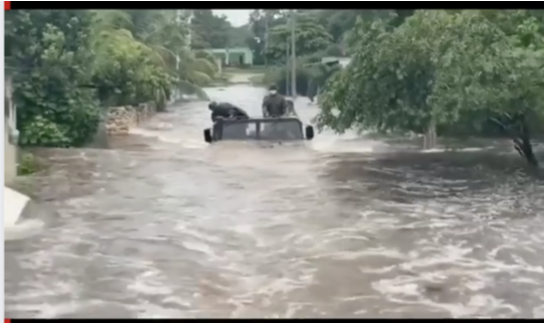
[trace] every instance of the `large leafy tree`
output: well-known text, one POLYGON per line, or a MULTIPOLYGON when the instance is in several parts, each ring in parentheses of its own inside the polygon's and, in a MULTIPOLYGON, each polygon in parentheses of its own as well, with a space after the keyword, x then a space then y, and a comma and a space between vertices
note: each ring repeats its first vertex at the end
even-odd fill
MULTIPOLYGON (((318 19, 314 15, 306 13, 296 14, 295 21, 295 44, 297 55, 302 56, 307 56, 326 49, 332 42, 332 37, 322 25, 320 25, 318 19)), ((270 32, 269 45, 265 53, 269 61, 284 62, 286 59, 286 52, 291 43, 291 25, 288 23, 273 27, 270 32)))
POLYGON ((354 10, 343 9, 339 10, 317 10, 313 12, 318 18, 320 22, 327 30, 331 35, 335 43, 342 43, 345 33, 351 30, 355 25, 357 19, 359 18, 365 21, 369 21, 371 22, 376 20, 389 18, 395 16, 395 13, 390 10, 370 10, 366 9, 360 10, 354 10))
POLYGON ((91 35, 92 16, 86 11, 69 11, 42 10, 38 11, 15 11, 6 13, 6 47, 7 63, 14 73, 14 96, 19 109, 17 116, 21 135, 21 144, 30 145, 58 146, 79 145, 84 143, 95 130, 98 123, 99 111, 93 90, 87 87, 91 82, 91 74, 93 59, 89 46, 91 35))
POLYGON ((99 106, 126 105, 154 101, 160 108, 164 107, 172 92, 181 90, 186 93, 194 93, 204 96, 200 86, 206 85, 215 73, 215 66, 208 57, 198 57, 188 49, 189 25, 176 11, 156 10, 141 11, 125 10, 77 10, 45 10, 41 11, 15 11, 6 13, 6 63, 14 77, 15 98, 18 109, 18 125, 21 134, 19 142, 23 145, 62 146, 84 145, 95 133, 101 114, 99 106))
POLYGON ((230 34, 232 27, 225 16, 217 16, 213 14, 212 10, 207 9, 205 10, 193 10, 193 17, 191 21, 194 39, 192 42, 192 47, 196 49, 219 48, 225 48, 230 46, 230 34))
MULTIPOLYGON (((418 11, 398 27, 392 30, 384 23, 376 22, 371 25, 359 22, 352 35, 351 46, 354 53, 352 64, 332 79, 321 98, 322 110, 318 118, 319 124, 341 132, 353 126, 383 130, 408 130, 423 133, 431 124, 446 129, 460 126, 471 127, 474 133, 478 133, 484 124, 495 123, 513 139, 516 149, 533 165, 538 164, 530 146, 531 119, 543 118, 543 29, 538 20, 526 11, 475 11, 466 10, 457 12, 437 11, 418 11)), ((543 123, 539 121, 539 128, 532 131, 542 131, 543 123)))
POLYGON ((187 38, 190 32, 189 26, 178 16, 179 12, 166 10, 130 11, 113 10, 105 11, 96 11, 95 49, 98 69, 95 78, 101 89, 108 91, 106 97, 115 100, 116 96, 123 96, 118 103, 127 104, 137 101, 141 101, 145 98, 158 102, 162 107, 173 89, 180 90, 185 93, 194 93, 204 96, 200 87, 208 84, 215 73, 215 65, 208 59, 197 58, 193 53, 189 51, 187 38), (132 77, 123 77, 122 74, 130 74, 132 77), (112 56, 120 59, 111 60, 112 56))
MULTIPOLYGON (((346 47, 346 36, 353 27, 358 18, 368 22, 383 19, 389 19, 396 16, 395 12, 388 10, 342 10, 296 10, 297 34, 298 40, 296 44, 297 60, 297 73, 296 87, 298 94, 314 97, 318 91, 333 74, 340 69, 338 65, 328 66, 321 63, 323 56, 344 56, 349 54, 346 47)), ((286 79, 287 71, 290 67, 286 65, 286 51, 291 39, 291 29, 289 24, 291 10, 255 10, 250 16, 250 25, 255 37, 248 42, 253 46, 255 56, 267 54, 261 61, 273 63, 277 66, 270 69, 265 78, 265 82, 277 84, 282 92, 285 92, 286 84, 291 82, 286 79)))
POLYGON ((276 26, 284 24, 287 22, 287 10, 255 10, 250 13, 248 29, 251 33, 247 36, 246 41, 247 46, 251 49, 254 55, 254 61, 258 64, 268 63, 265 54, 270 42, 270 30, 276 26))

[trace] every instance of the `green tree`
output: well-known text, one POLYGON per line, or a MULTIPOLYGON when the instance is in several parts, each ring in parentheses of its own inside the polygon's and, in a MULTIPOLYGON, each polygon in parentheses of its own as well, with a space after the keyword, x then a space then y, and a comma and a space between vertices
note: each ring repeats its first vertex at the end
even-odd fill
POLYGON ((341 43, 346 32, 350 31, 355 25, 357 19, 359 18, 365 21, 371 22, 380 19, 388 19, 396 15, 390 10, 354 10, 343 9, 339 10, 316 10, 314 13, 318 18, 321 23, 331 35, 335 43, 341 43))
MULTIPOLYGON (((299 57, 297 60, 296 77, 296 86, 297 94, 307 96, 311 98, 315 97, 319 91, 326 83, 329 78, 341 69, 340 64, 322 64, 320 55, 314 56, 299 57)), ((286 95, 290 94, 288 88, 291 83, 291 69, 287 66, 280 66, 269 69, 264 78, 264 82, 267 84, 276 84, 280 93, 286 95)))
POLYGON ((159 108, 163 108, 174 90, 206 96, 200 87, 210 83, 217 69, 209 57, 198 56, 188 49, 189 26, 187 22, 179 18, 176 11, 156 10, 139 11, 127 10, 44 10, 40 11, 13 11, 6 14, 6 64, 14 76, 15 101, 18 107, 18 125, 20 132, 20 145, 58 146, 76 146, 85 144, 95 134, 101 113, 99 106, 125 105, 149 102, 155 102, 159 108))
POLYGON ((92 68, 93 60, 90 44, 92 17, 88 11, 41 10, 39 11, 15 11, 6 13, 6 52, 9 63, 14 71, 14 97, 19 108, 17 116, 20 129, 20 143, 24 145, 59 146, 82 145, 95 133, 99 118, 99 110, 93 90, 88 88, 91 83, 91 76, 89 72, 92 68))
POLYGON ((248 38, 252 37, 252 33, 249 26, 247 25, 243 25, 243 26, 231 28, 229 34, 229 40, 230 47, 246 47, 248 46, 247 42, 248 38))
MULTIPOLYGON (((297 14, 296 19, 295 33, 296 43, 295 42, 297 56, 307 56, 326 49, 332 44, 332 37, 323 26, 319 24, 318 19, 312 14, 305 13, 303 14, 297 14)), ((288 47, 291 43, 291 28, 288 22, 287 24, 279 25, 271 29, 269 41, 269 45, 265 54, 270 61, 279 62, 286 62, 286 52, 288 47)))
POLYGON ((465 10, 457 12, 435 11, 418 11, 397 28, 390 30, 386 23, 375 22, 371 25, 360 22, 352 33, 351 44, 354 54, 352 63, 343 71, 332 78, 321 98, 322 110, 318 118, 319 126, 327 126, 339 132, 354 126, 382 130, 402 130, 423 133, 431 124, 446 129, 463 126, 472 129, 473 133, 480 133, 484 124, 492 122, 497 124, 513 139, 516 149, 533 165, 538 164, 531 148, 530 135, 532 131, 543 131, 543 122, 539 122, 541 129, 530 129, 530 119, 543 118, 543 33, 538 20, 526 11, 487 12, 465 10))
MULTIPOLYGON (((323 87, 328 79, 341 68, 337 65, 325 65, 320 62, 324 56, 347 56, 346 45, 346 35, 354 26, 357 18, 370 22, 377 20, 390 20, 397 15, 392 10, 296 10, 297 20, 306 26, 302 29, 297 26, 299 36, 297 46, 297 93, 312 97, 316 95, 319 89, 323 87)), ((250 16, 250 22, 255 39, 249 41, 254 49, 254 55, 260 51, 269 54, 268 59, 278 65, 285 65, 286 59, 286 48, 291 38, 291 29, 289 25, 291 10, 255 10, 250 16), (267 41, 265 23, 266 19, 268 13, 269 36, 267 41), (270 50, 265 50, 265 43, 270 50)), ((289 80, 286 79, 288 65, 269 70, 265 78, 266 83, 276 83, 283 92, 289 80)))
POLYGON ((97 72, 95 79, 100 88, 106 91, 105 96, 121 104, 129 104, 135 101, 143 102, 154 101, 162 108, 173 90, 180 90, 184 93, 206 97, 200 87, 209 84, 216 72, 216 68, 213 62, 209 59, 198 58, 189 50, 187 38, 190 32, 189 27, 185 21, 179 19, 177 11, 159 10, 136 11, 112 10, 101 10, 96 12, 97 16, 95 27, 95 51, 97 58, 97 72), (115 99, 116 96, 123 96, 121 101, 115 99))
MULTIPOLYGON (((169 86, 169 78, 162 68, 165 64, 163 58, 156 50, 134 37, 138 28, 140 38, 148 38, 146 30, 141 27, 137 28, 133 22, 133 18, 129 12, 114 10, 96 11, 93 28, 93 36, 92 47, 95 54, 95 62, 93 80, 98 92, 99 98, 104 106, 127 105, 134 105, 142 102, 157 101, 164 102, 166 98, 155 97, 158 92, 165 91, 169 86)), ((147 19, 148 24, 153 20, 147 19)), ((143 17, 139 17, 142 24, 143 17)))
POLYGON ((262 64, 266 63, 265 54, 266 48, 268 47, 270 38, 270 30, 279 25, 286 24, 287 20, 287 10, 255 10, 250 13, 249 20, 249 25, 248 25, 250 33, 246 39, 246 44, 253 52, 255 64, 262 64))
POLYGON ((194 41, 192 41, 192 46, 196 49, 219 48, 225 48, 230 46, 230 32, 232 27, 225 16, 215 16, 210 8, 205 10, 193 10, 193 18, 191 22, 194 37, 194 41))

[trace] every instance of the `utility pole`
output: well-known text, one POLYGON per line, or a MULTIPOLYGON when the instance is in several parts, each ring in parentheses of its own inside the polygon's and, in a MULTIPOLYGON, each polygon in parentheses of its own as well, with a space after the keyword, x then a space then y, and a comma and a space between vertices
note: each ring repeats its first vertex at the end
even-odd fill
MULTIPOLYGON (((178 100, 181 95, 180 94, 179 84, 180 64, 181 59, 180 58, 179 53, 176 53, 176 87, 174 93, 174 100, 178 100)), ((179 26, 182 22, 182 11, 180 10, 176 10, 176 22, 179 26)))
POLYGON ((265 14, 265 35, 264 52, 263 50, 264 56, 264 60, 265 66, 268 66, 268 62, 267 55, 269 43, 269 17, 270 15, 268 10, 264 10, 265 14))
POLYGON ((186 21, 187 27, 189 31, 187 45, 188 50, 190 50, 191 49, 193 32, 192 25, 192 21, 194 17, 194 11, 192 10, 187 10, 187 16, 186 21))
POLYGON ((285 94, 287 97, 290 93, 290 86, 289 88, 290 82, 290 46, 289 41, 286 40, 286 68, 285 87, 285 94))
POLYGON ((292 10, 291 13, 291 63, 292 61, 291 67, 291 71, 292 75, 291 80, 291 87, 292 91, 291 93, 294 99, 295 99, 297 95, 296 84, 296 48, 295 43, 296 45, 295 32, 296 27, 295 14, 295 10, 292 10))

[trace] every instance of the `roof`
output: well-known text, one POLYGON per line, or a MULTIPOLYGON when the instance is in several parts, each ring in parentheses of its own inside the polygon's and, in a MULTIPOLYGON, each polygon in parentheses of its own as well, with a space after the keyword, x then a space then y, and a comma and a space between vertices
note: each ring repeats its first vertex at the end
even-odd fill
POLYGON ((262 122, 280 122, 295 121, 299 123, 301 123, 301 121, 296 117, 282 117, 280 118, 261 118, 239 119, 219 119, 215 122, 218 123, 243 123, 262 122))

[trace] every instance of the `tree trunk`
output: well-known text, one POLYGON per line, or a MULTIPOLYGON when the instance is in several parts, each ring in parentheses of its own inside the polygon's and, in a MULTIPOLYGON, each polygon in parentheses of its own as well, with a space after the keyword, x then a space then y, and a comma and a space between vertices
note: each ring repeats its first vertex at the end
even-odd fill
POLYGON ((531 142, 530 133, 528 125, 525 119, 522 117, 521 124, 521 132, 519 136, 514 138, 513 139, 515 149, 519 152, 519 154, 525 158, 529 165, 534 167, 538 167, 539 163, 535 154, 532 147, 531 142))
POLYGON ((524 115, 518 115, 514 117, 508 117, 508 121, 504 123, 494 118, 489 119, 502 129, 511 139, 513 141, 515 150, 524 158, 530 166, 534 167, 538 167, 539 163, 536 157, 531 144, 531 139, 530 130, 528 124, 524 115), (511 125, 516 125, 520 127, 520 131, 512 131, 506 123, 511 123, 511 125))
POLYGON ((424 135, 423 142, 423 149, 426 150, 433 149, 435 148, 437 143, 436 126, 434 121, 432 120, 429 125, 428 129, 424 135))

